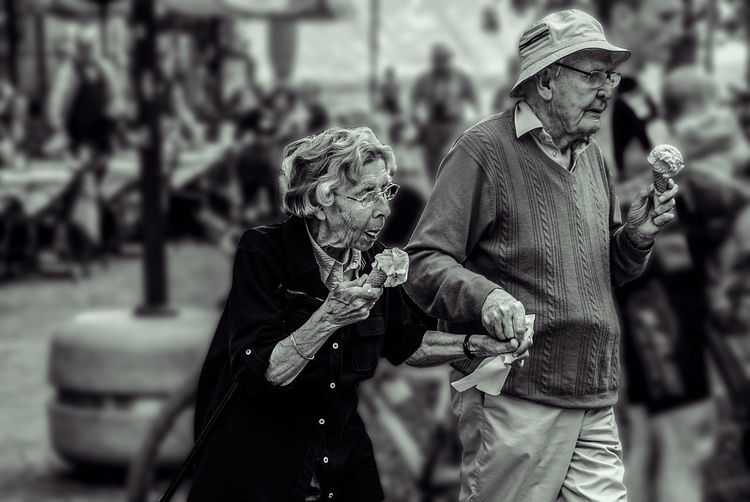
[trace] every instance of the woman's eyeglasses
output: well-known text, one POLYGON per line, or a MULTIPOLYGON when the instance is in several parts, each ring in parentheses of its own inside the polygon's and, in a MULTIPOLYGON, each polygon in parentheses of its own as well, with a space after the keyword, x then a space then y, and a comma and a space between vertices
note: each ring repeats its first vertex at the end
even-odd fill
POLYGON ((607 72, 596 70, 589 72, 584 71, 562 63, 553 63, 556 65, 587 76, 587 80, 592 87, 597 88, 602 87, 607 81, 612 89, 618 86, 621 80, 622 75, 617 72, 607 72))
POLYGON ((362 197, 357 198, 346 196, 347 199, 353 200, 359 202, 365 207, 373 205, 378 199, 382 195, 385 200, 388 201, 392 200, 396 195, 400 187, 399 185, 392 183, 382 190, 380 191, 373 191, 365 193, 362 197))

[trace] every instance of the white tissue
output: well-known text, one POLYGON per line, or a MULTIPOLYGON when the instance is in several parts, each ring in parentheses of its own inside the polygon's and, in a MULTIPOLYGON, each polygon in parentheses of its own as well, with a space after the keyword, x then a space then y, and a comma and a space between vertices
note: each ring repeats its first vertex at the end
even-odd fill
MULTIPOLYGON (((485 358, 474 371, 468 375, 452 383, 452 386, 459 392, 463 392, 474 387, 481 391, 491 395, 496 396, 500 394, 511 368, 510 364, 516 359, 511 353, 499 355, 493 358, 485 358)), ((532 337, 535 318, 535 314, 526 315, 526 330, 525 337, 532 337)))

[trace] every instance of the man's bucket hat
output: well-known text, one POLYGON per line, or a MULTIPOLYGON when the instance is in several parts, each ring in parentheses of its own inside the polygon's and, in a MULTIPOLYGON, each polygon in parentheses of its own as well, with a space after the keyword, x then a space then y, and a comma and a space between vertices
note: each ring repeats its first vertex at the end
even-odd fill
POLYGON ((543 69, 555 62, 573 53, 587 49, 600 49, 613 53, 615 65, 619 64, 626 60, 630 57, 630 51, 610 44, 606 39, 601 25, 596 19, 581 11, 572 9, 552 13, 541 19, 524 32, 519 42, 519 56, 521 64, 521 72, 517 81, 509 94, 513 97, 519 97, 520 85, 543 69))

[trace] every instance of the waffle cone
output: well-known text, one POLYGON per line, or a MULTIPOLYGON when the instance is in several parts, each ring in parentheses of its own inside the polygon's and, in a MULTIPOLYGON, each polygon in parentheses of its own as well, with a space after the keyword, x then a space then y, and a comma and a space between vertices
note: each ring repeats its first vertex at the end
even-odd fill
POLYGON ((660 194, 666 191, 668 186, 668 182, 670 178, 662 173, 656 172, 658 171, 653 171, 653 181, 656 192, 660 194))
POLYGON ((368 284, 374 287, 382 287, 385 282, 387 278, 387 274, 381 270, 375 268, 369 275, 367 281, 368 284))

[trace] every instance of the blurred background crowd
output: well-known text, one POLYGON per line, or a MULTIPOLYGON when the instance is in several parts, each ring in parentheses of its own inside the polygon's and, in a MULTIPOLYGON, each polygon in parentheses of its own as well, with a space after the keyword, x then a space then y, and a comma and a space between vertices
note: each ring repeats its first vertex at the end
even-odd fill
MULTIPOLYGON (((607 159, 620 201, 629 201, 651 176, 646 154, 658 143, 675 144, 685 156, 677 221, 659 238, 647 274, 616 293, 623 324, 623 365, 626 377, 619 408, 631 501, 750 500, 750 5, 744 0, 400 0, 155 1, 155 61, 139 81, 137 41, 148 35, 132 22, 130 0, 5 0, 0 16, 0 361, 4 361, 2 407, 15 410, 5 421, 0 459, 0 493, 22 500, 107 500, 124 493, 117 478, 102 489, 100 475, 82 476, 74 454, 57 451, 68 463, 57 462, 42 403, 53 391, 45 381, 47 348, 58 324, 82 310, 137 302, 140 286, 136 265, 145 239, 142 221, 162 217, 172 295, 212 309, 221 304, 234 246, 243 229, 280 219, 278 179, 281 151, 288 142, 331 126, 368 126, 395 151, 401 188, 382 239, 387 246, 404 246, 428 196, 442 158, 460 132, 483 117, 514 106, 508 92, 517 75, 517 40, 525 27, 551 10, 576 6, 600 19, 611 42, 633 51, 597 140, 607 159), (156 167, 164 181, 156 216, 143 210, 140 174, 156 167), (139 152, 157 140, 160 162, 155 166, 142 165, 139 152), (157 116, 156 132, 146 124, 138 105, 144 94, 157 116)), ((456 500, 459 451, 448 406, 446 371, 392 368, 383 362, 376 379, 363 389, 362 414, 370 427, 388 500, 456 500)))

